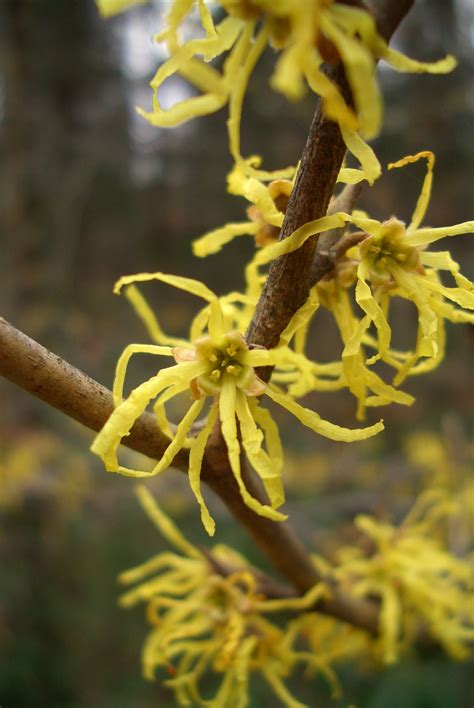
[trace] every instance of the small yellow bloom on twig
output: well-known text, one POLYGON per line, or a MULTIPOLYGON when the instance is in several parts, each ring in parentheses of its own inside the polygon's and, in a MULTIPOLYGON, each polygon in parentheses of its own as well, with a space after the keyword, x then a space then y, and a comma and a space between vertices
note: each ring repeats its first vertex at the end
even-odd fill
MULTIPOLYGON (((382 101, 375 75, 376 61, 382 59, 397 71, 412 72, 447 73, 457 65, 452 56, 430 63, 415 61, 390 48, 378 32, 373 16, 365 9, 327 0, 281 0, 277 3, 267 0, 221 0, 215 4, 227 13, 216 24, 210 6, 203 0, 172 0, 165 26, 157 36, 157 41, 165 41, 172 56, 159 67, 151 83, 153 91, 152 111, 138 109, 139 113, 152 124, 161 127, 171 127, 199 116, 208 115, 229 104, 228 132, 231 153, 237 163, 247 174, 265 180, 292 177, 293 168, 271 171, 257 169, 241 156, 240 127, 244 99, 251 73, 268 45, 277 52, 277 61, 271 80, 271 86, 291 100, 302 99, 308 87, 321 98, 326 116, 340 125, 347 147, 361 162, 363 170, 353 171, 352 178, 373 180, 381 174, 378 160, 363 139, 374 138, 379 132, 382 119, 382 101), (164 110, 160 104, 159 89, 167 79, 177 73, 194 85, 200 93, 164 110), (324 71, 325 62, 335 65, 342 63, 352 92, 353 106, 348 105, 337 86, 324 71), (180 28, 193 11, 197 11, 204 36, 194 37, 183 43, 180 38, 180 28), (214 67, 211 61, 225 55, 221 71, 214 67)), ((135 4, 137 0, 98 0, 98 5, 103 15, 111 15, 135 4)))
MULTIPOLYGON (((176 347, 161 345, 128 345, 118 362, 113 390, 117 406, 90 448, 102 459, 107 470, 135 477, 145 477, 158 474, 170 466, 177 453, 187 445, 189 449, 189 478, 191 487, 201 508, 202 521, 208 533, 213 534, 216 527, 201 494, 200 477, 205 447, 218 420, 227 449, 229 464, 244 502, 256 513, 276 521, 284 520, 286 516, 277 510, 285 498, 281 476, 283 457, 278 429, 269 411, 261 406, 258 397, 266 396, 287 410, 313 431, 331 439, 350 442, 365 439, 383 430, 382 421, 366 428, 349 430, 324 420, 315 412, 302 406, 274 385, 263 382, 255 372, 256 368, 286 364, 292 354, 286 343, 306 321, 299 311, 283 334, 282 346, 269 350, 249 347, 241 334, 233 329, 235 308, 226 309, 219 298, 200 281, 161 273, 145 273, 121 278, 115 286, 115 292, 139 282, 158 280, 189 292, 205 300, 208 304, 196 317, 191 327, 197 337, 176 347), (193 402, 177 427, 163 456, 150 471, 128 469, 119 464, 117 453, 122 438, 128 435, 133 425, 152 400, 156 400, 154 408, 158 424, 166 432, 171 432, 164 409, 166 402, 185 391, 191 394, 193 402), (123 400, 123 386, 129 360, 134 353, 147 353, 160 356, 175 357, 176 365, 162 369, 154 376, 136 388, 123 400), (262 504, 249 493, 242 477, 241 452, 245 452, 247 458, 262 480, 270 504, 262 504), (202 413, 206 415, 204 424, 195 436, 188 437, 195 422, 202 413), (206 414, 205 407, 207 399, 211 399, 206 414)), ((134 294, 132 300, 151 332, 161 337, 161 329, 144 300, 134 294)))
POLYGON ((328 588, 321 582, 301 597, 282 599, 268 599, 259 590, 251 568, 242 556, 224 545, 218 545, 205 554, 187 541, 179 530, 165 514, 145 487, 141 486, 136 489, 140 503, 163 537, 174 549, 158 554, 139 566, 120 574, 121 584, 136 585, 121 596, 120 605, 127 608, 142 602, 147 604, 147 618, 151 628, 142 651, 143 672, 146 678, 153 680, 158 669, 165 669, 169 677, 163 682, 172 689, 179 705, 203 705, 219 708, 226 706, 246 707, 249 702, 249 686, 252 675, 260 675, 286 708, 306 708, 291 693, 285 683, 298 665, 303 666, 307 674, 321 673, 327 680, 335 696, 340 689, 332 664, 365 650, 367 642, 362 632, 341 624, 336 620, 308 612, 318 600, 330 594, 328 588), (213 699, 203 699, 201 685, 210 674, 221 678, 213 699), (217 563, 230 570, 226 575, 220 575, 209 559, 210 554, 217 563), (302 613, 299 617, 288 619, 288 613, 302 613), (277 613, 278 621, 268 618, 277 613))
POLYGON ((459 500, 453 500, 444 491, 432 489, 422 494, 399 525, 393 525, 368 516, 356 517, 356 525, 374 546, 373 552, 366 554, 361 548, 351 547, 340 549, 337 555, 338 564, 333 571, 333 576, 343 589, 360 597, 374 597, 380 600, 380 650, 383 660, 388 663, 396 662, 402 648, 416 640, 421 630, 425 631, 456 659, 464 659, 469 655, 474 636, 474 607, 472 601, 474 578, 472 564, 469 559, 455 558, 433 533, 442 520, 458 512, 459 500))

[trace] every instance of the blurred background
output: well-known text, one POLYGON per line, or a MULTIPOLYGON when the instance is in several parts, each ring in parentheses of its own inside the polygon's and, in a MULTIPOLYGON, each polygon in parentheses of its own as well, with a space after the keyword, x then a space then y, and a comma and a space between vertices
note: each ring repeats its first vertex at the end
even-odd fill
MULTIPOLYGON (((156 1, 106 22, 99 18, 93 0, 0 0, 0 313, 16 326, 105 385, 111 386, 116 358, 127 343, 147 339, 127 302, 111 294, 114 281, 122 274, 158 270, 200 278, 220 293, 243 286, 242 268, 254 250, 250 239, 238 239, 217 255, 200 261, 191 255, 191 239, 230 220, 243 219, 246 203, 225 193, 225 176, 230 168, 224 111, 168 131, 148 126, 135 112, 135 105, 150 106, 149 81, 166 54, 151 41, 167 4, 156 1)), ((138 507, 130 479, 107 474, 88 451, 92 434, 5 381, 0 379, 0 701, 2 708, 140 708, 175 705, 171 694, 158 683, 148 684, 140 676, 140 647, 147 630, 141 607, 129 612, 118 610, 116 574, 156 553, 164 545, 138 507)), ((400 518, 416 494, 432 481, 461 491, 473 466, 472 423, 472 333, 465 324, 449 328, 447 361, 434 373, 408 382, 406 389, 418 397, 412 408, 383 408, 386 432, 374 440, 347 447, 316 438, 279 413, 289 458, 286 476, 291 520, 309 547, 330 555, 340 540, 351 541, 353 516, 361 511, 400 518)), ((387 107, 385 127, 375 146, 383 164, 428 148, 436 153, 435 181, 427 222, 434 227, 472 219, 474 147, 473 136, 474 6, 471 0, 419 0, 396 37, 396 46, 416 58, 430 60, 451 52, 460 60, 455 72, 445 77, 398 75, 383 65, 378 69, 387 107)), ((473 667, 433 654, 413 657, 382 673, 342 666, 346 694, 339 704, 375 708, 468 708, 474 694, 473 667)), ((267 87, 274 60, 270 50, 260 63, 248 91, 243 124, 243 154, 261 153, 269 169, 297 162, 317 100, 312 96, 293 106, 267 87)), ((365 192, 360 204, 378 218, 410 218, 426 168, 421 164, 385 175, 374 188, 365 192)), ((208 543, 184 477, 170 470, 150 485, 164 507, 199 545, 208 543)), ((197 301, 157 283, 146 290, 166 332, 184 336, 197 301)), ((355 401, 343 393, 309 397, 307 403, 338 424, 354 425, 355 401)), ((266 564, 216 500, 209 500, 218 523, 218 541, 235 545, 257 563, 266 564)), ((323 361, 336 357, 340 350, 338 335, 329 318, 321 317, 313 343, 323 361)), ((298 687, 298 697, 312 707, 329 705, 329 692, 324 683, 316 679, 298 687)), ((451 239, 449 246, 468 277, 474 274, 469 235, 451 239)), ((176 76, 162 87, 165 106, 190 95, 189 85, 176 76)), ((452 548, 463 554, 473 540, 468 522, 452 531, 452 548)), ((414 332, 415 313, 402 307, 397 314, 401 337, 414 332)), ((155 363, 142 358, 132 366, 132 383, 152 374, 155 363)), ((255 683, 251 706, 268 705, 265 687, 255 683)))

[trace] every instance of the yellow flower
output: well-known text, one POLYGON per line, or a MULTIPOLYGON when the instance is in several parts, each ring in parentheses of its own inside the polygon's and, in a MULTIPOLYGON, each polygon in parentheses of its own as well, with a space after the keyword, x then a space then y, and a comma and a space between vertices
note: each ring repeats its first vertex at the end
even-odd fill
MULTIPOLYGON (((339 123, 348 148, 361 160, 368 181, 380 173, 378 161, 358 133, 368 139, 377 135, 380 129, 382 114, 382 102, 375 76, 375 61, 382 58, 397 71, 443 73, 451 71, 457 63, 449 56, 435 63, 423 63, 408 58, 390 48, 378 33, 372 15, 366 10, 326 0, 221 0, 217 4, 227 13, 216 25, 205 0, 174 0, 171 4, 165 29, 156 37, 160 41, 166 41, 172 56, 160 67, 151 83, 153 91, 153 111, 138 109, 140 114, 154 125, 167 127, 177 125, 192 118, 213 113, 229 103, 228 131, 231 153, 236 161, 247 173, 264 180, 291 176, 292 168, 275 172, 257 170, 241 157, 240 128, 243 102, 249 79, 257 62, 268 44, 278 52, 278 58, 271 82, 272 86, 291 100, 299 99, 305 94, 305 84, 322 99, 325 112, 329 118, 339 123), (164 81, 177 72, 199 89, 200 94, 178 103, 166 110, 161 107, 158 92, 164 81), (355 109, 347 105, 338 88, 324 73, 323 65, 326 60, 333 64, 343 63, 353 96, 355 109), (204 35, 181 44, 178 30, 185 20, 197 7, 204 35), (212 59, 226 54, 221 71, 211 66, 212 59)), ((112 14, 127 6, 126 0, 98 0, 103 14, 112 14)))
MULTIPOLYGON (((333 391, 347 388, 359 400, 356 415, 359 420, 365 418, 366 407, 376 407, 396 403, 403 405, 412 405, 414 397, 386 383, 366 365, 364 347, 375 347, 374 339, 366 335, 361 346, 354 354, 347 355, 344 350, 342 361, 320 363, 308 358, 305 352, 305 338, 295 338, 295 351, 287 354, 285 365, 280 364, 276 366, 272 380, 287 385, 289 394, 296 398, 300 398, 313 391, 333 391)), ((327 285, 319 283, 313 290, 313 298, 319 303, 323 287, 326 291, 321 301, 330 310, 336 321, 344 344, 348 342, 359 325, 359 321, 354 314, 348 293, 343 289, 335 288, 332 292, 328 292, 327 285)))
MULTIPOLYGON (((238 236, 247 235, 253 236, 258 247, 263 247, 274 244, 277 240, 284 218, 294 183, 296 167, 291 174, 291 179, 275 179, 267 185, 255 177, 248 175, 243 167, 236 164, 229 174, 227 180, 227 191, 232 194, 244 197, 251 205, 247 210, 248 221, 228 223, 203 235, 193 242, 193 254, 201 258, 218 252, 228 243, 238 236)), ((365 144, 365 157, 360 154, 361 160, 365 165, 364 170, 342 167, 338 176, 338 183, 353 184, 367 178, 371 184, 380 174, 379 168, 369 168, 371 149, 365 144)), ((334 227, 321 222, 322 229, 318 229, 319 220, 311 223, 315 226, 313 231, 307 233, 306 237, 334 227)), ((342 226, 345 216, 341 211, 334 215, 340 222, 336 225, 342 226)), ((260 158, 253 156, 247 163, 258 166, 260 158)), ((258 261, 260 264, 268 263, 270 259, 258 261)), ((287 248, 293 242, 287 241, 287 248)), ((354 142, 354 150, 358 150, 354 142)), ((299 247, 300 243, 294 246, 299 247)))
MULTIPOLYGON (((377 341, 364 330, 361 342, 356 349, 346 347, 353 335, 360 327, 360 321, 354 313, 347 290, 354 284, 357 276, 357 261, 344 259, 312 291, 308 300, 298 313, 298 327, 291 335, 294 339, 294 350, 286 351, 286 361, 277 364, 272 377, 272 381, 287 385, 291 396, 299 398, 312 391, 333 391, 347 387, 358 400, 357 419, 364 419, 366 407, 382 406, 394 402, 404 405, 412 405, 414 398, 386 383, 366 366, 363 345, 377 350, 377 341), (319 363, 308 358, 305 353, 308 328, 320 302, 334 314, 345 348, 341 361, 319 363)), ((273 238, 283 220, 285 201, 291 192, 292 182, 280 180, 271 183, 266 187, 253 178, 245 178, 236 167, 231 175, 233 188, 239 179, 243 179, 247 187, 244 193, 254 204, 248 211, 253 220, 247 223, 227 225, 209 233, 194 242, 193 247, 195 255, 202 256, 217 252, 225 244, 237 235, 254 233, 256 239, 269 240, 246 268, 247 296, 256 302, 266 277, 260 273, 260 268, 280 255, 297 249, 310 236, 328 229, 342 227, 351 217, 341 212, 306 224, 284 241, 278 242, 273 238)), ((282 338, 289 340, 285 333, 282 338)))
MULTIPOLYGON (((361 338, 357 349, 347 346, 360 327, 360 321, 354 313, 348 289, 352 284, 352 280, 355 275, 356 263, 343 258, 337 265, 335 270, 317 284, 316 291, 320 300, 331 312, 337 324, 344 346, 342 357, 340 377, 342 382, 358 400, 357 419, 364 419, 366 407, 374 407, 396 403, 402 405, 411 405, 414 401, 413 396, 398 390, 383 381, 381 377, 373 371, 366 365, 365 348, 370 347, 376 347, 376 343, 365 331, 365 336, 361 338)), ((301 389, 298 382, 289 389, 292 395, 302 395, 306 392, 301 389)))
POLYGON ((399 383, 409 374, 421 373, 431 369, 442 358, 444 351, 444 338, 443 319, 455 322, 474 322, 474 315, 465 310, 474 309, 474 285, 459 272, 459 265, 453 260, 448 252, 425 252, 426 246, 444 237, 474 232, 474 222, 470 221, 448 227, 430 228, 420 228, 430 197, 434 159, 433 153, 424 151, 389 165, 389 169, 415 162, 421 158, 427 158, 428 170, 411 222, 408 226, 394 217, 383 223, 363 216, 353 216, 349 219, 368 235, 350 255, 359 260, 355 298, 365 314, 345 349, 345 356, 350 356, 358 351, 365 333, 373 322, 377 330, 378 342, 378 354, 369 361, 370 364, 380 358, 399 370, 395 383, 399 383), (416 347, 412 352, 390 352, 391 332, 387 317, 391 296, 398 296, 413 302, 417 308, 419 325, 416 347), (442 271, 450 272, 457 287, 448 287, 442 284, 440 277, 442 271), (421 357, 427 357, 429 361, 416 364, 421 357))
MULTIPOLYGON (((427 244, 444 236, 473 231, 474 221, 438 229, 419 228, 429 201, 434 160, 432 152, 422 152, 393 164, 388 168, 399 167, 426 157, 428 170, 412 220, 408 227, 394 217, 383 224, 357 211, 350 215, 339 212, 306 224, 283 241, 270 243, 258 251, 246 270, 247 296, 254 301, 260 294, 265 278, 259 269, 279 256, 298 249, 310 236, 351 223, 364 230, 359 245, 350 249, 349 256, 338 263, 335 269, 321 281, 307 304, 315 314, 319 300, 334 314, 344 345, 341 362, 332 362, 322 365, 305 357, 305 340, 311 317, 307 317, 295 336, 295 350, 291 358, 287 353, 286 363, 278 362, 273 381, 288 384, 290 395, 300 397, 313 390, 335 390, 347 386, 358 400, 357 418, 363 419, 366 406, 379 406, 394 402, 404 405, 412 405, 414 398, 384 382, 369 366, 380 358, 398 370, 393 383, 398 386, 407 376, 425 373, 435 368, 445 356, 445 320, 456 322, 474 322, 474 315, 466 310, 474 307, 473 285, 459 273, 459 267, 447 252, 430 253, 425 250, 427 244), (390 298, 395 296, 414 301, 419 313, 419 328, 416 348, 412 351, 401 351, 391 348, 391 332, 388 320, 390 298), (441 270, 450 271, 458 287, 447 287, 442 284, 439 274, 441 270), (359 318, 354 312, 349 291, 355 282, 355 300, 365 313, 359 318), (368 334, 372 322, 377 327, 377 337, 368 334), (364 348, 374 349, 375 355, 366 359, 364 348)), ((241 194, 252 203, 249 213, 251 220, 240 224, 229 224, 197 240, 193 245, 195 254, 201 256, 215 252, 237 235, 246 233, 270 240, 282 225, 287 198, 291 193, 292 181, 277 180, 266 186, 256 179, 245 175, 239 167, 235 167, 229 177, 229 190, 241 194)))
MULTIPOLYGON (((255 367, 285 365, 292 354, 286 344, 304 321, 299 311, 282 334, 282 346, 269 350, 249 347, 240 333, 227 328, 234 320, 234 307, 227 314, 219 298, 203 284, 196 280, 158 273, 122 277, 115 286, 115 292, 138 281, 159 280, 203 298, 208 304, 194 320, 191 330, 199 333, 198 338, 175 347, 159 345, 128 345, 118 362, 113 390, 117 406, 90 448, 102 459, 107 470, 135 477, 155 475, 169 467, 180 449, 189 445, 189 481, 201 509, 201 518, 208 533, 213 534, 215 526, 203 499, 200 487, 200 476, 205 447, 218 420, 227 447, 229 462, 244 502, 256 513, 276 521, 285 520, 285 516, 276 510, 284 501, 284 491, 281 476, 283 462, 281 444, 278 429, 269 411, 261 407, 258 397, 265 395, 291 413, 312 430, 333 440, 350 442, 371 437, 383 429, 383 422, 361 429, 350 430, 324 420, 315 412, 303 407, 272 384, 266 384, 255 374, 255 367), (191 393, 193 400, 162 457, 151 471, 134 470, 121 466, 117 458, 117 450, 123 437, 127 436, 136 420, 154 399, 158 425, 166 432, 171 431, 164 410, 165 402, 186 391, 191 393), (162 356, 175 357, 176 365, 163 369, 133 390, 126 400, 122 400, 123 387, 128 361, 133 354, 142 352, 162 356), (262 504, 249 493, 242 478, 241 463, 241 448, 262 480, 271 505, 262 504), (199 415, 204 412, 207 397, 211 399, 204 424, 195 437, 187 437, 199 415)), ((150 311, 145 307, 142 319, 150 318, 150 311)))
POLYGON ((229 572, 225 576, 218 574, 209 557, 186 540, 144 487, 139 487, 137 491, 142 506, 162 535, 177 550, 162 552, 141 565, 122 574, 119 579, 124 584, 139 583, 121 597, 120 605, 128 608, 140 602, 147 602, 147 618, 152 627, 143 647, 142 657, 144 676, 153 681, 157 669, 164 667, 170 677, 163 682, 173 689, 178 705, 204 705, 216 708, 224 706, 246 707, 249 701, 249 681, 252 674, 260 674, 287 708, 305 708, 290 693, 284 683, 297 664, 303 664, 307 670, 322 672, 334 688, 337 681, 330 665, 330 657, 323 651, 310 651, 299 645, 310 629, 304 617, 290 621, 283 628, 266 617, 271 614, 306 609, 329 592, 323 584, 313 587, 304 597, 281 600, 266 599, 257 589, 254 576, 244 558, 228 547, 220 545, 212 549, 212 557, 215 563, 229 572), (213 698, 207 701, 201 696, 200 684, 207 675, 221 676, 220 684, 213 698))
POLYGON ((426 630, 456 659, 465 658, 469 653, 469 646, 474 638, 474 610, 472 602, 473 580, 472 563, 467 559, 454 558, 434 536, 434 532, 442 519, 458 511, 458 503, 450 500, 442 490, 431 490, 422 494, 398 527, 367 516, 356 517, 356 526, 373 544, 374 552, 368 555, 358 547, 342 548, 338 554, 338 566, 334 571, 334 577, 346 591, 362 597, 374 597, 380 600, 380 647, 383 660, 388 663, 397 661, 401 646, 417 638, 423 622, 426 630))

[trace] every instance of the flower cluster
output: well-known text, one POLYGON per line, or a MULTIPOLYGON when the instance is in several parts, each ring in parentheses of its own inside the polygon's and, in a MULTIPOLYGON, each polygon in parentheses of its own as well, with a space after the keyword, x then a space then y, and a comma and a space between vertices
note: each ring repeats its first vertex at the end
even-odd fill
MULTIPOLYGON (((151 83, 153 91, 153 111, 138 109, 140 114, 153 125, 164 127, 174 126, 198 116, 208 115, 229 104, 228 132, 231 152, 236 162, 248 172, 264 180, 291 174, 292 169, 272 173, 254 169, 250 161, 242 159, 240 145, 240 126, 243 103, 250 76, 267 46, 276 51, 278 59, 271 80, 271 86, 291 100, 301 99, 308 87, 321 98, 326 115, 339 124, 348 148, 362 161, 364 168, 373 163, 373 153, 366 164, 368 148, 358 134, 370 139, 379 133, 382 117, 382 102, 375 76, 376 62, 381 58, 397 71, 443 73, 451 71, 457 63, 451 55, 432 64, 413 60, 390 48, 378 32, 373 16, 367 10, 332 0, 219 0, 214 6, 225 13, 216 24, 211 7, 203 0, 172 0, 167 16, 165 28, 156 36, 157 41, 165 41, 171 57, 161 65, 151 83), (199 95, 180 102, 168 109, 163 109, 159 100, 159 89, 165 81, 177 72, 198 89, 199 95), (348 105, 339 89, 323 70, 324 62, 343 66, 352 92, 354 107, 348 105), (203 35, 182 42, 179 31, 190 14, 197 11, 203 35), (225 57, 221 71, 211 64, 218 57, 225 57)), ((103 15, 112 15, 134 4, 137 0, 96 0, 103 15)))
POLYGON ((310 429, 333 440, 350 442, 365 439, 383 430, 382 422, 365 428, 349 430, 324 420, 315 412, 302 406, 272 383, 267 384, 256 375, 257 367, 291 365, 294 355, 287 343, 305 320, 301 312, 297 313, 282 336, 282 345, 274 349, 251 348, 234 325, 242 324, 240 312, 233 301, 246 298, 233 293, 221 300, 203 284, 196 280, 159 273, 122 277, 114 287, 117 293, 124 287, 132 288, 130 297, 158 343, 154 345, 128 345, 118 362, 113 390, 116 408, 92 444, 91 450, 101 457, 107 470, 135 477, 155 475, 169 467, 177 453, 185 446, 189 448, 189 482, 201 509, 202 521, 209 534, 214 534, 215 526, 204 501, 200 485, 201 468, 206 445, 218 420, 227 447, 229 463, 244 502, 258 514, 278 522, 287 518, 278 510, 285 498, 281 475, 283 457, 278 428, 269 411, 260 404, 259 397, 266 396, 290 412, 310 429), (159 427, 166 433, 172 432, 164 406, 170 399, 184 393, 191 397, 192 403, 177 428, 163 456, 150 471, 134 470, 119 465, 116 449, 151 401, 155 400, 154 409, 159 427), (189 342, 166 337, 143 297, 136 288, 135 282, 159 280, 203 298, 208 304, 198 314, 192 324, 189 342), (176 365, 162 369, 154 376, 137 387, 123 400, 124 379, 130 357, 138 352, 174 358, 176 365), (270 503, 264 505, 249 493, 242 478, 241 447, 262 481, 270 503), (193 425, 202 413, 206 416, 198 430, 193 433, 193 425), (172 343, 177 346, 165 346, 164 342, 172 343), (211 404, 205 411, 208 398, 211 404))
MULTIPOLYGON (((269 411, 261 405, 260 398, 266 396, 289 411, 310 429, 333 440, 351 441, 364 439, 382 430, 382 422, 363 429, 347 430, 321 419, 319 415, 295 401, 309 392, 346 388, 357 398, 357 417, 363 419, 367 407, 391 404, 412 405, 414 397, 397 388, 407 376, 430 371, 444 358, 444 321, 473 322, 474 296, 472 283, 459 273, 459 266, 447 252, 427 252, 426 245, 443 237, 474 231, 474 221, 449 227, 420 228, 430 197, 434 156, 426 151, 389 165, 398 168, 425 157, 429 167, 410 225, 393 218, 381 223, 359 212, 337 212, 307 223, 283 241, 274 241, 258 250, 246 270, 247 288, 244 293, 234 292, 220 298, 199 281, 160 273, 147 273, 123 277, 115 286, 118 293, 123 287, 156 344, 129 345, 118 362, 114 388, 116 408, 91 448, 102 458, 108 470, 134 476, 149 476, 165 471, 181 448, 189 448, 189 482, 201 509, 202 522, 210 535, 216 530, 201 493, 200 480, 205 447, 218 421, 228 450, 229 464, 244 502, 257 513, 278 522, 287 518, 278 510, 285 498, 281 475, 283 460, 279 431, 269 411), (282 332, 278 346, 270 350, 250 346, 243 337, 266 277, 262 269, 275 258, 299 248, 310 236, 355 227, 361 231, 347 233, 348 249, 325 277, 312 288, 309 298, 282 332), (189 340, 166 336, 135 283, 157 279, 203 298, 207 303, 191 323, 189 340), (118 463, 117 447, 152 400, 159 427, 172 438, 160 461, 149 471, 127 469, 118 463), (305 354, 308 329, 321 304, 331 311, 340 330, 343 347, 339 361, 317 363, 305 354), (406 352, 392 349, 388 316, 391 297, 400 297, 412 301, 417 309, 419 322, 416 346, 406 352), (123 388, 128 362, 135 352, 175 358, 175 366, 164 368, 123 400, 123 388), (269 503, 262 503, 248 492, 243 479, 241 463, 242 450, 263 482, 269 503), (187 392, 193 402, 174 432, 167 418, 165 404, 174 397, 187 392), (392 384, 387 382, 371 367, 380 359, 397 370, 392 384), (271 383, 264 382, 255 372, 259 367, 274 367, 271 383), (441 282, 440 270, 449 271, 457 287, 448 287, 441 282)), ((245 185, 254 210, 250 213, 258 236, 281 223, 293 183, 281 180, 264 187, 257 179, 234 172, 232 179, 245 185)), ((195 250, 202 253, 218 250, 231 236, 228 225, 218 232, 212 232, 198 241, 195 250)))
POLYGON ((147 603, 147 619, 152 628, 141 652, 145 678, 152 680, 158 670, 163 669, 169 674, 164 683, 173 689, 178 705, 235 706, 247 707, 249 698, 249 682, 252 675, 259 674, 282 703, 289 708, 305 708, 291 694, 285 683, 297 665, 302 665, 308 674, 320 673, 325 676, 334 694, 338 692, 338 682, 332 666, 335 662, 348 659, 367 649, 368 640, 363 633, 330 619, 306 611, 329 592, 323 584, 317 585, 301 598, 268 599, 258 587, 255 576, 244 558, 228 547, 219 545, 205 554, 188 542, 143 486, 137 490, 142 506, 163 537, 175 550, 162 552, 139 566, 121 574, 119 581, 124 584, 137 584, 121 596, 120 605, 127 608, 142 602, 147 603), (219 685, 212 699, 205 700, 201 694, 207 678, 213 675, 219 677, 219 685), (281 621, 284 613, 302 612, 299 618, 281 621), (278 623, 270 617, 276 614, 280 617, 278 623))
POLYGON ((357 262, 357 282, 355 292, 355 299, 365 315, 346 349, 346 354, 358 351, 365 333, 372 323, 376 326, 378 354, 370 361, 380 358, 398 370, 395 383, 400 383, 408 374, 421 373, 431 368, 442 359, 444 352, 444 337, 443 320, 455 322, 474 322, 474 315, 466 310, 474 310, 474 286, 468 279, 461 275, 459 265, 453 260, 448 252, 427 252, 426 247, 444 237, 474 232, 474 220, 452 226, 433 228, 420 226, 426 212, 430 196, 434 155, 426 151, 389 165, 389 169, 415 162, 421 158, 427 158, 428 171, 409 226, 394 217, 382 223, 362 216, 352 217, 352 222, 362 230, 365 237, 352 254, 357 262), (391 332, 387 319, 390 302, 393 295, 411 301, 417 309, 419 325, 416 345, 411 352, 390 352, 391 332), (455 282, 455 287, 444 286, 441 279, 442 270, 450 273, 455 282), (427 360, 419 362, 422 357, 427 360))
POLYGON ((315 559, 324 569, 325 573, 332 573, 340 586, 356 596, 376 598, 380 601, 379 648, 382 659, 387 663, 395 662, 404 646, 410 645, 424 631, 457 660, 468 656, 474 636, 474 609, 472 603, 474 576, 471 560, 453 557, 437 534, 441 521, 458 511, 459 504, 440 490, 429 490, 421 495, 401 523, 395 526, 368 516, 356 517, 356 526, 374 548, 368 553, 355 546, 340 549, 337 554, 337 564, 332 570, 320 559, 315 559))
POLYGON ((406 377, 431 371, 443 360, 445 348, 445 322, 474 323, 474 285, 460 273, 460 267, 447 252, 429 252, 427 246, 445 237, 474 232, 474 222, 470 221, 452 226, 433 228, 421 227, 430 199, 434 161, 433 153, 424 151, 389 165, 389 169, 399 168, 426 158, 428 170, 409 226, 395 218, 380 222, 356 211, 350 214, 328 211, 329 216, 306 224, 283 241, 277 242, 274 234, 282 224, 293 182, 278 180, 265 187, 254 178, 244 177, 235 168, 229 179, 233 189, 253 203, 248 212, 252 220, 238 224, 229 224, 198 239, 193 245, 195 255, 204 256, 216 252, 238 234, 254 234, 258 245, 263 245, 247 268, 248 291, 257 297, 265 279, 259 269, 275 258, 298 248, 311 236, 327 231, 357 227, 361 231, 346 233, 347 247, 329 272, 313 288, 308 305, 313 301, 312 312, 299 332, 291 365, 287 360, 286 370, 277 370, 272 380, 288 385, 291 396, 300 397, 313 390, 334 390, 347 387, 358 400, 357 418, 362 419, 368 406, 381 406, 392 402, 411 406, 414 397, 396 389, 406 377), (340 362, 318 364, 305 356, 304 342, 311 318, 317 310, 319 304, 330 310, 340 331, 343 346, 340 362), (394 350, 391 344, 391 330, 388 320, 391 300, 396 297, 411 301, 417 309, 419 326, 415 346, 409 351, 394 350), (380 359, 397 371, 392 384, 387 383, 370 367, 380 359), (452 276, 456 287, 447 287, 442 281, 443 270, 452 276))

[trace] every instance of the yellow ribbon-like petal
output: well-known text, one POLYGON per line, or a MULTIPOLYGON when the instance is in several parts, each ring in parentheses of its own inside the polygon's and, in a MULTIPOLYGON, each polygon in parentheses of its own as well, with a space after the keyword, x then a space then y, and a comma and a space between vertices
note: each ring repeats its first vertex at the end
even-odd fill
POLYGON ((119 294, 122 288, 127 285, 138 282, 145 282, 157 280, 172 286, 190 293, 207 301, 211 302, 218 297, 206 286, 201 282, 197 280, 180 276, 172 275, 159 272, 153 273, 141 273, 127 276, 123 276, 114 284, 114 293, 119 294))
POLYGON ((204 428, 200 431, 191 447, 189 467, 189 480, 191 488, 199 504, 201 512, 201 519, 204 527, 209 535, 213 537, 215 530, 215 523, 210 514, 204 500, 201 490, 200 479, 202 462, 206 445, 217 419, 218 409, 216 405, 213 405, 209 414, 204 428))
POLYGON ((322 419, 316 412, 302 406, 296 402, 289 396, 280 392, 272 384, 264 391, 274 402, 286 409, 296 417, 301 423, 315 432, 332 440, 338 441, 351 442, 366 439, 375 435, 383 430, 384 426, 382 421, 362 429, 350 429, 339 426, 322 419))

